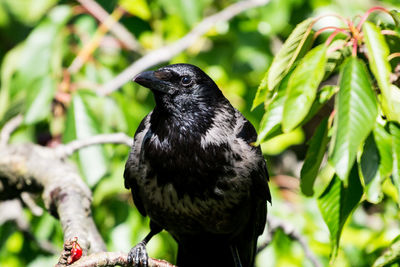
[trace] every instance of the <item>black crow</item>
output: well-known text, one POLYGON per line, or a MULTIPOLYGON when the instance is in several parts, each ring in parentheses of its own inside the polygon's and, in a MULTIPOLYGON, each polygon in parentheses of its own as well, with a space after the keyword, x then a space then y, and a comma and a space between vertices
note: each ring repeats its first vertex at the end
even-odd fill
POLYGON ((156 104, 154 110, 145 117, 135 133, 133 146, 126 164, 124 175, 126 188, 131 189, 134 202, 141 215, 150 217, 150 233, 130 251, 128 259, 135 265, 146 266, 148 257, 145 247, 150 238, 165 228, 178 243, 177 265, 181 267, 206 266, 247 267, 254 266, 257 238, 263 231, 266 221, 267 201, 271 201, 266 164, 259 146, 254 146, 257 136, 255 129, 249 121, 229 103, 212 79, 199 68, 188 64, 174 64, 156 70, 141 73, 134 78, 135 82, 153 91, 156 104))

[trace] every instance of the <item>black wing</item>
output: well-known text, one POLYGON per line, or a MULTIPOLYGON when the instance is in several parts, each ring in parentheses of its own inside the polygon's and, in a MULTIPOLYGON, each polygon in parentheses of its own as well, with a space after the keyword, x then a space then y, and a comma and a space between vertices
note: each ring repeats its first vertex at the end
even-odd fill
POLYGON ((243 117, 243 125, 236 137, 242 139, 252 146, 256 153, 259 158, 259 163, 256 169, 252 173, 252 179, 254 184, 253 191, 255 196, 258 201, 254 201, 255 209, 256 234, 261 235, 264 229, 266 222, 267 208, 266 203, 267 201, 271 203, 271 196, 268 184, 269 177, 265 160, 264 160, 260 146, 254 147, 254 144, 257 140, 257 133, 254 127, 248 120, 243 117))
POLYGON ((144 207, 144 206, 140 197, 138 184, 137 183, 137 179, 142 175, 139 167, 141 163, 140 160, 142 153, 143 144, 148 137, 149 126, 149 122, 150 114, 142 120, 136 131, 134 136, 134 140, 129 157, 125 165, 124 175, 124 182, 125 188, 130 189, 132 194, 133 200, 135 205, 139 211, 143 216, 147 216, 144 207))

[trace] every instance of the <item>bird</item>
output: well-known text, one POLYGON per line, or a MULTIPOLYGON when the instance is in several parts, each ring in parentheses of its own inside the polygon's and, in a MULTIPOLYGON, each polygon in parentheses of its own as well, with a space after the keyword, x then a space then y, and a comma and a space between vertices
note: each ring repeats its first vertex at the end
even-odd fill
POLYGON ((256 146, 257 134, 255 128, 237 109, 233 107, 213 80, 198 67, 190 64, 179 63, 162 67, 154 71, 145 71, 134 77, 133 81, 151 90, 155 101, 155 107, 141 122, 135 133, 133 143, 125 166, 124 177, 125 187, 131 190, 133 201, 140 214, 150 218, 150 233, 128 252, 128 261, 135 266, 148 266, 148 257, 146 246, 152 237, 163 230, 169 232, 178 244, 176 263, 179 267, 216 266, 249 267, 254 266, 257 239, 263 232, 266 223, 267 203, 272 201, 268 184, 269 178, 266 164, 260 146, 256 146))

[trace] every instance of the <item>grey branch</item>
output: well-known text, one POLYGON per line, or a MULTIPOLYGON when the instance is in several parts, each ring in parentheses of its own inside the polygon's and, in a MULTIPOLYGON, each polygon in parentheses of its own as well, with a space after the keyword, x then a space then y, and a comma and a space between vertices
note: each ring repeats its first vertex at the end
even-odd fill
POLYGON ((115 133, 111 134, 101 134, 89 137, 89 138, 71 141, 69 144, 61 145, 56 148, 56 152, 58 156, 63 158, 72 155, 76 151, 85 147, 101 144, 123 144, 128 146, 132 146, 133 141, 131 137, 128 136, 124 133, 115 133))
POLYGON ((263 243, 258 246, 257 252, 259 252, 268 246, 272 241, 275 234, 278 229, 281 229, 287 236, 293 240, 298 242, 302 248, 305 254, 306 258, 308 258, 314 267, 322 267, 322 265, 313 252, 310 248, 306 240, 299 232, 295 230, 294 226, 280 220, 276 218, 271 215, 268 215, 267 220, 268 229, 268 233, 263 243))
MULTIPOLYGON (((118 252, 101 252, 99 253, 95 253, 85 257, 83 257, 75 263, 68 266, 73 267, 85 267, 120 266, 132 266, 128 262, 126 253, 118 252)), ((149 258, 148 261, 148 267, 177 267, 166 261, 149 258)))
POLYGON ((141 72, 157 64, 168 61, 176 55, 183 51, 193 44, 194 44, 197 39, 209 31, 212 27, 218 23, 227 21, 242 12, 255 7, 267 4, 271 0, 247 0, 237 2, 231 5, 219 12, 204 19, 186 35, 180 39, 168 45, 152 51, 140 58, 113 79, 101 87, 99 89, 98 93, 101 95, 107 95, 117 90, 136 75, 141 72))
POLYGON ((0 133, 0 147, 4 147, 7 144, 12 133, 13 132, 20 126, 23 121, 23 116, 21 115, 17 115, 5 124, 2 129, 0 133))
MULTIPOLYGON (((118 38, 123 45, 130 50, 141 52, 142 48, 135 38, 123 25, 116 21, 110 29, 111 33, 118 38)), ((98 20, 103 23, 109 16, 109 15, 96 1, 92 0, 77 0, 80 4, 98 20)))
POLYGON ((81 247, 86 252, 92 253, 106 250, 106 247, 95 225, 92 217, 90 208, 92 196, 90 190, 83 181, 78 171, 73 163, 58 158, 53 149, 32 144, 21 144, 17 145, 10 145, 0 150, 0 200, 11 199, 17 197, 23 192, 36 193, 41 193, 46 207, 54 216, 58 217, 62 226, 65 240, 69 239, 76 236, 79 237, 81 247))

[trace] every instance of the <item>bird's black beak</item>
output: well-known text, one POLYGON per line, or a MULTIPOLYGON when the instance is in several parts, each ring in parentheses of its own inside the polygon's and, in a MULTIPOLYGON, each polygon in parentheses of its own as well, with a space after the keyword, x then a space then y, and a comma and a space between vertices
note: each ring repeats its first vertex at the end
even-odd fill
POLYGON ((154 75, 156 73, 153 71, 146 71, 139 74, 134 77, 133 81, 153 91, 158 91, 164 93, 168 93, 169 89, 169 88, 168 84, 164 81, 159 79, 154 75))

